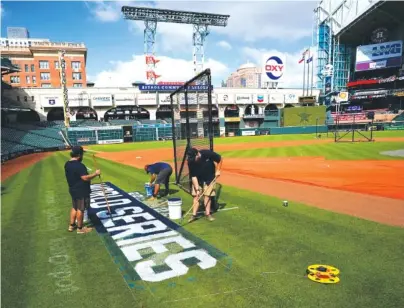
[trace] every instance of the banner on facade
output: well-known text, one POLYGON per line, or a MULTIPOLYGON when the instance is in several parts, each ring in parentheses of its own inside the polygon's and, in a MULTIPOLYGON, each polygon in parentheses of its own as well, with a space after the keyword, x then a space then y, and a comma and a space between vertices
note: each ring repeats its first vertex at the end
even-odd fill
POLYGON ((236 104, 251 104, 252 102, 252 95, 250 94, 236 94, 236 104))
POLYGON ((137 104, 140 105, 156 105, 156 95, 155 93, 153 94, 138 94, 137 97, 137 104))
POLYGON ((91 100, 92 106, 112 106, 112 95, 110 94, 92 94, 91 96, 91 100))

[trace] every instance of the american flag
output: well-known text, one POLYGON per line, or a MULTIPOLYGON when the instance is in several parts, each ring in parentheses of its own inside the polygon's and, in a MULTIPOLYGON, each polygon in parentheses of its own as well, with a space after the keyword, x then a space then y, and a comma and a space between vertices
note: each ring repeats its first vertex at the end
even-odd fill
POLYGON ((299 61, 298 63, 300 63, 298 64, 302 63, 305 59, 306 54, 309 52, 309 49, 307 49, 303 52, 302 57, 299 61))

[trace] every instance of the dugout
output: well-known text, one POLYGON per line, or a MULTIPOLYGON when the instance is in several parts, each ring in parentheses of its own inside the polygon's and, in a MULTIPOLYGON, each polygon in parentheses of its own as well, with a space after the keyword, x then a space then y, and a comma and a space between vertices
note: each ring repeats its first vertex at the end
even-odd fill
POLYGON ((240 114, 240 110, 238 106, 234 104, 226 106, 224 111, 225 123, 226 136, 233 136, 237 135, 240 127, 240 120, 241 122, 240 114))

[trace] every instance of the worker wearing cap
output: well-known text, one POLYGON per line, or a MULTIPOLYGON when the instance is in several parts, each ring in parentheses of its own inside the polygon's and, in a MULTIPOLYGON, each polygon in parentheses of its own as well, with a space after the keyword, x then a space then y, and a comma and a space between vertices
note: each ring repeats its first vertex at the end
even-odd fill
POLYGON ((199 205, 198 199, 203 191, 204 197, 205 213, 206 217, 210 222, 215 220, 211 214, 211 197, 215 196, 215 184, 214 182, 215 178, 219 177, 223 161, 222 156, 212 150, 191 148, 189 149, 187 154, 188 166, 190 173, 192 184, 192 196, 194 197, 193 214, 189 221, 191 222, 197 219, 197 212, 199 205))
POLYGON ((160 187, 163 183, 165 186, 165 195, 169 195, 169 183, 170 175, 171 177, 173 171, 171 166, 167 163, 163 162, 158 162, 153 164, 145 165, 144 169, 146 173, 151 175, 150 184, 151 185, 152 185, 154 181, 154 190, 153 195, 150 200, 152 200, 157 197, 158 193, 159 193, 160 187))
POLYGON ((92 228, 87 227, 83 227, 83 219, 85 210, 89 207, 91 189, 90 187, 92 178, 93 179, 101 174, 100 170, 96 170, 94 174, 88 174, 87 168, 82 162, 84 154, 84 150, 80 145, 72 147, 70 155, 71 159, 65 163, 64 170, 65 168, 65 174, 72 200, 72 208, 70 212, 70 223, 68 231, 73 232, 77 227, 77 234, 83 234, 92 231, 92 228), (77 219, 77 225, 75 224, 77 219))

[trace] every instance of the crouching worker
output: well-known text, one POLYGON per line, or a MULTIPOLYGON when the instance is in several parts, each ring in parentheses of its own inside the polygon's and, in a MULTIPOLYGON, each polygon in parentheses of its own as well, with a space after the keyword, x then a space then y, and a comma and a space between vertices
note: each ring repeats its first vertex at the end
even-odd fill
POLYGON ((146 172, 146 173, 151 175, 150 184, 151 185, 152 185, 154 181, 154 190, 153 195, 150 199, 150 200, 154 200, 157 196, 160 190, 160 187, 163 183, 165 186, 165 196, 169 195, 169 183, 170 175, 171 177, 173 171, 171 166, 169 164, 162 162, 158 162, 153 164, 147 165, 144 168, 146 172))
POLYGON ((194 198, 193 202, 193 214, 189 221, 191 222, 197 219, 197 212, 199 205, 198 201, 202 193, 204 194, 205 217, 210 221, 215 221, 211 213, 211 197, 216 196, 215 187, 216 183, 212 183, 215 177, 219 177, 223 159, 218 153, 210 150, 198 150, 192 147, 188 152, 188 166, 192 182, 192 194, 194 198))
POLYGON ((71 150, 71 160, 67 161, 64 166, 66 179, 69 187, 69 192, 72 199, 72 208, 70 214, 70 223, 68 231, 73 232, 77 227, 77 234, 83 234, 92 231, 93 228, 83 227, 83 218, 85 210, 90 206, 90 199, 91 187, 90 189, 91 180, 100 175, 100 170, 96 170, 94 174, 88 174, 86 166, 82 163, 84 152, 83 148, 80 146, 74 146, 71 150), (77 225, 75 224, 77 219, 77 225))

